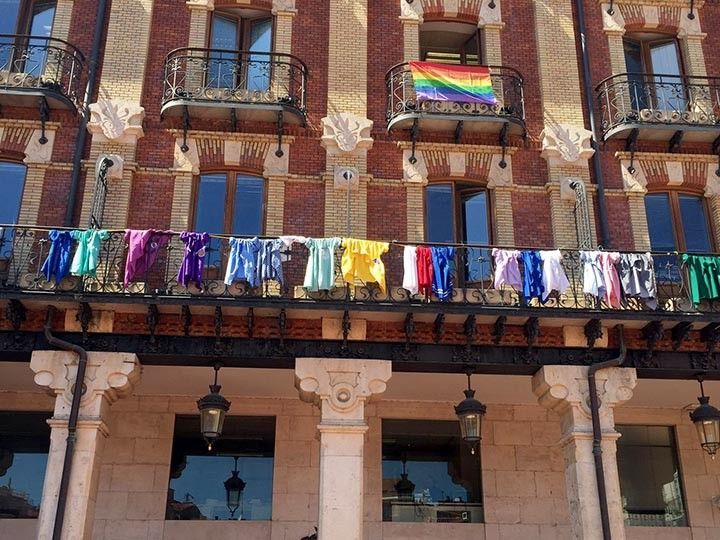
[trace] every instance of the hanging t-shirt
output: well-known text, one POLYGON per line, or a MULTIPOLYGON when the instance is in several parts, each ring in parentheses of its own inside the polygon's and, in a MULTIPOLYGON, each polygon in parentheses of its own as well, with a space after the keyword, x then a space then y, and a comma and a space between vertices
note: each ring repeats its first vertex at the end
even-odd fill
POLYGON ((303 285, 308 291, 328 290, 334 287, 335 277, 335 251, 341 242, 340 238, 325 238, 321 239, 309 238, 304 242, 309 251, 308 261, 303 285))
POLYGON ((525 302, 529 302, 534 298, 540 298, 543 294, 544 290, 543 279, 543 263, 538 251, 521 251, 521 257, 523 264, 523 295, 525 302))
POLYGON ((126 288, 140 276, 145 275, 152 266, 160 252, 169 242, 171 233, 151 229, 149 230, 126 230, 124 240, 128 244, 126 261, 125 265, 124 284, 126 288))
POLYGON ((185 244, 184 256, 178 273, 177 282, 185 287, 191 282, 195 283, 198 288, 202 287, 206 250, 211 238, 208 233, 199 233, 186 231, 180 234, 181 241, 185 244))
POLYGON ((250 239, 244 238, 230 238, 228 241, 230 248, 226 273, 224 281, 226 285, 230 285, 236 280, 243 280, 247 282, 250 287, 256 287, 260 284, 256 273, 257 265, 257 255, 262 245, 256 236, 250 239))
POLYGON ((72 275, 95 277, 97 268, 99 264, 101 242, 110 236, 108 231, 91 229, 84 231, 72 231, 72 236, 77 242, 77 248, 73 259, 71 265, 70 271, 72 275))
POLYGON ((539 255, 542 260, 542 280, 543 288, 542 299, 544 303, 554 289, 558 293, 562 294, 569 288, 570 284, 562 264, 562 253, 558 250, 547 250, 545 251, 540 251, 539 255))
POLYGON ((443 247, 432 247, 431 252, 433 271, 432 292, 441 300, 447 300, 452 298, 453 291, 452 272, 454 264, 455 252, 455 248, 442 246, 443 247))
POLYGON ((683 254, 682 261, 688 272, 691 299, 694 304, 700 303, 703 299, 712 300, 720 298, 720 257, 699 255, 683 254))
POLYGON ((341 261, 341 269, 343 277, 346 283, 353 283, 356 278, 366 283, 371 282, 377 282, 382 293, 386 292, 385 265, 380 257, 389 250, 389 243, 348 238, 343 238, 342 243, 344 250, 341 261))
POLYGON ((71 231, 52 230, 47 234, 50 241, 50 246, 47 257, 42 266, 41 271, 49 282, 54 275, 56 284, 60 284, 62 280, 68 273, 70 269, 71 257, 70 257, 73 241, 73 237, 71 231))
POLYGON ((418 294, 419 288, 417 262, 417 247, 409 245, 404 247, 403 254, 403 267, 404 271, 403 276, 403 282, 402 287, 408 291, 412 295, 418 294))
POLYGON ((431 291, 434 277, 433 261, 431 248, 427 246, 418 246, 416 250, 417 274, 419 291, 425 295, 429 295, 431 291))
POLYGON ((261 283, 267 281, 274 280, 283 286, 284 282, 282 263, 282 252, 285 244, 281 239, 269 240, 260 240, 260 248, 257 255, 257 268, 256 273, 257 277, 261 283))
POLYGON ((656 293, 657 289, 653 257, 648 253, 642 254, 621 254, 619 258, 619 273, 621 285, 625 296, 630 297, 642 298, 650 309, 657 309, 656 293))
POLYGON ((505 285, 518 290, 522 288, 522 280, 519 267, 518 259, 520 256, 520 252, 516 250, 507 250, 495 248, 492 251, 495 265, 494 284, 494 289, 500 289, 505 285))

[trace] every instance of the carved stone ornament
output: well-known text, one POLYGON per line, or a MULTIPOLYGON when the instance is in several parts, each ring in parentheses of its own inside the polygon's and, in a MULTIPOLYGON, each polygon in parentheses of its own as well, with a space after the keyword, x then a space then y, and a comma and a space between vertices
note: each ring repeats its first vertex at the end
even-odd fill
POLYGON ((126 144, 133 144, 144 135, 142 124, 145 114, 144 108, 140 104, 124 101, 104 99, 90 105, 91 119, 87 126, 89 132, 106 140, 126 144))
POLYGON ((617 34, 625 34, 625 23, 624 18, 620 10, 616 5, 614 8, 611 16, 608 12, 610 5, 605 3, 601 5, 603 21, 603 31, 610 34, 614 33, 617 34))
POLYGON ((578 183, 584 186, 585 184, 584 180, 578 177, 564 177, 560 179, 560 199, 568 201, 576 201, 577 198, 575 190, 573 186, 578 183))
POLYGON ((293 14, 297 12, 295 4, 295 0, 273 0, 272 5, 272 14, 283 13, 291 13, 293 14))
MULTIPOLYGON (((130 394, 135 384, 139 381, 141 369, 136 355, 129 353, 111 353, 89 352, 85 378, 83 382, 83 394, 81 402, 81 417, 100 417, 106 405, 114 402, 121 397, 130 394)), ((77 369, 78 356, 74 353, 62 351, 34 351, 31 358, 30 367, 35 374, 34 379, 35 383, 44 388, 51 394, 58 396, 55 406, 55 418, 65 417, 69 412, 77 369)))
POLYGON ((621 167, 624 191, 636 193, 647 193, 647 179, 643 170, 643 169, 636 160, 633 166, 632 173, 630 169, 630 160, 622 159, 621 162, 621 167))
POLYGON ((36 128, 33 132, 27 144, 24 152, 25 154, 24 163, 29 164, 47 164, 51 162, 53 148, 54 144, 55 134, 54 130, 46 130, 44 134, 47 141, 41 145, 40 140, 43 134, 42 130, 36 128))
POLYGON ((186 4, 189 8, 194 9, 202 9, 210 11, 214 10, 214 0, 186 0, 186 4))
POLYGON ((481 4, 478 20, 478 27, 482 28, 485 27, 491 27, 500 28, 504 27, 504 23, 502 21, 502 16, 500 4, 500 0, 482 0, 482 6, 481 4), (494 5, 494 8, 489 6, 494 5))
POLYGON ((506 155, 504 159, 505 163, 504 168, 500 165, 503 159, 501 154, 494 154, 492 158, 490 168, 488 174, 488 178, 487 187, 490 189, 501 187, 507 187, 512 185, 512 160, 511 156, 506 155))
POLYGON ((335 165, 333 172, 334 187, 337 189, 347 189, 349 184, 351 190, 355 191, 359 188, 360 178, 360 174, 358 169, 354 167, 341 166, 335 165))
POLYGON ((428 172, 427 165, 423 156, 422 152, 415 152, 416 163, 410 163, 411 150, 407 149, 403 151, 402 163, 403 165, 403 178, 405 182, 414 183, 426 184, 428 179, 428 172))
POLYGON ((678 37, 682 39, 692 38, 701 39, 705 38, 707 34, 702 32, 700 22, 700 15, 697 9, 693 11, 694 15, 693 19, 688 18, 689 8, 682 8, 681 12, 678 31, 678 37))
POLYGON ((592 134, 589 130, 579 127, 566 124, 553 124, 555 125, 546 126, 543 132, 543 143, 542 156, 552 165, 572 165, 581 166, 595 153, 591 146, 591 140, 592 134))
POLYGON ((275 147, 267 149, 265 156, 263 170, 264 177, 277 176, 287 176, 289 169, 289 144, 284 143, 282 146, 283 155, 279 157, 277 156, 275 147))
POLYGON ((422 3, 420 0, 409 3, 405 0, 400 0, 400 8, 401 12, 400 19, 404 21, 410 21, 419 23, 423 23, 423 8, 422 3))
POLYGON ((372 121, 354 114, 345 112, 346 113, 335 113, 322 119, 323 134, 320 142, 326 149, 329 155, 360 155, 373 146, 373 140, 371 136, 372 121))
POLYGON ((182 172, 186 172, 194 174, 199 174, 200 160, 196 141, 193 139, 187 139, 188 152, 183 152, 181 148, 183 142, 180 137, 176 142, 174 149, 174 170, 182 172))
POLYGON ((113 161, 113 165, 109 167, 106 178, 111 179, 122 179, 124 170, 124 158, 116 154, 101 154, 96 161, 96 166, 95 168, 96 176, 98 171, 100 164, 104 158, 108 158, 113 161))
POLYGON ((297 358, 295 368, 295 385, 303 401, 315 403, 320 406, 323 423, 337 421, 353 421, 364 422, 364 402, 383 393, 392 374, 391 362, 383 360, 358 360, 311 358, 297 358))

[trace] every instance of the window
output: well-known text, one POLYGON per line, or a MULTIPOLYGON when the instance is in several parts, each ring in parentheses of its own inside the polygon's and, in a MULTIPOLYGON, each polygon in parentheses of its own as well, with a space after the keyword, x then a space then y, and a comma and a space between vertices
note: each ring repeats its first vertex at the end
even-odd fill
POLYGON ((617 456, 621 491, 626 525, 645 526, 683 527, 687 525, 674 433, 672 427, 660 426, 615 426, 621 437, 618 441, 617 456))
POLYGON ((696 195, 674 192, 648 193, 645 198, 645 204, 652 251, 673 251, 705 253, 713 251, 713 245, 704 198, 696 195))
MULTIPOLYGON (((26 169, 25 165, 9 162, 0 162, 0 224, 15 224, 18 222, 24 188, 26 169)), ((8 258, 12 250, 13 230, 7 229, 0 234, 0 258, 8 258)))
POLYGON ((273 20, 265 12, 253 10, 234 10, 227 12, 217 11, 213 13, 210 34, 209 48, 214 50, 210 55, 207 86, 219 88, 238 88, 251 91, 266 91, 270 84, 269 58, 267 54, 273 50, 273 20), (238 54, 238 51, 246 51, 248 54, 238 54))
MULTIPOLYGON (((461 243, 487 245, 491 244, 489 203, 487 190, 469 184, 440 183, 429 185, 425 190, 426 241, 430 243, 461 243)), ((465 278, 470 281, 478 281, 489 277, 490 269, 487 249, 470 248, 457 254, 465 257, 465 278)))
POLYGON ((275 427, 275 419, 271 417, 248 417, 228 416, 225 420, 222 438, 215 443, 212 453, 207 452, 207 446, 200 434, 200 421, 198 416, 178 416, 176 420, 172 454, 166 515, 167 520, 271 520, 275 427), (240 496, 234 503, 229 500, 225 482, 236 476, 242 480, 240 496))
MULTIPOLYGON (((0 34, 9 34, 30 35, 37 38, 50 37, 57 3, 55 0, 0 0, 0 11, 4 14, 0 19, 0 34)), ((45 39, 0 38, 0 69, 7 69, 26 73, 37 76, 41 75, 44 69, 47 55, 46 43, 45 39)))
POLYGON ((461 440, 458 422, 452 421, 401 420, 382 420, 382 458, 383 520, 401 522, 483 522, 481 484, 481 470, 479 451, 473 454, 468 446, 461 440))
POLYGON ((1 412, 0 417, 0 518, 37 518, 39 512, 50 441, 50 429, 47 423, 50 413, 1 412))
POLYGON ((482 64, 480 30, 474 25, 463 23, 438 21, 423 23, 420 28, 420 50, 421 60, 454 64, 482 64))
POLYGON ((665 36, 648 34, 625 38, 623 42, 633 108, 638 109, 650 108, 681 111, 687 109, 687 99, 681 77, 683 72, 679 47, 676 39, 665 36))

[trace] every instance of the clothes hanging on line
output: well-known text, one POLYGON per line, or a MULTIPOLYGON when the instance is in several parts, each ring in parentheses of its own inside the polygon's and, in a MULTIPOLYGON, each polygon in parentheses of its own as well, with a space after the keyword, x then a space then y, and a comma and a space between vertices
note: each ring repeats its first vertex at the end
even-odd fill
POLYGON ((580 261, 584 263, 583 282, 583 292, 605 301, 608 306, 617 309, 622 306, 622 292, 619 274, 616 265, 620 260, 620 254, 616 252, 590 251, 580 251, 580 261))
POLYGON ((100 252, 101 242, 110 236, 107 230, 99 230, 92 229, 83 231, 72 231, 71 236, 77 243, 77 248, 70 267, 70 274, 78 276, 86 276, 95 277, 100 258, 100 252))
POLYGON ((243 238, 230 238, 228 241, 230 249, 224 282, 227 285, 231 285, 236 280, 243 280, 247 282, 250 287, 254 288, 259 285, 259 281, 257 277, 257 255, 261 246, 261 244, 257 236, 249 239, 243 238))
POLYGON ((148 230, 126 230, 124 238, 126 244, 128 245, 124 276, 124 286, 127 288, 131 282, 137 281, 138 277, 145 275, 148 272, 155 262, 161 250, 167 246, 169 242, 171 233, 168 231, 159 231, 152 229, 148 230))
POLYGON ((48 237, 50 244, 48 254, 40 270, 49 282, 54 275, 55 282, 58 286, 62 280, 70 272, 71 256, 73 237, 70 231, 52 230, 48 232, 48 237))
POLYGON ((403 280, 402 287, 412 295, 416 295, 419 290, 417 260, 417 246, 405 245, 403 251, 403 280))
POLYGON ((417 275, 418 281, 418 290, 427 296, 431 293, 434 277, 433 260, 431 248, 426 246, 418 246, 416 250, 417 275))
POLYGON ((656 278, 653 257, 648 253, 642 254, 620 254, 618 265, 620 280, 623 292, 626 297, 633 297, 642 299, 650 309, 657 309, 657 293, 656 278))
POLYGON ((689 282, 690 298, 694 305, 698 304, 703 300, 715 300, 720 298, 720 257, 713 256, 682 254, 682 262, 687 269, 689 282))
POLYGON ((180 234, 181 241, 185 244, 184 255, 177 277, 177 282, 185 287, 190 283, 194 283, 198 288, 202 288, 205 258, 207 247, 210 241, 210 237, 208 233, 200 233, 185 231, 180 234))
POLYGON ((543 277, 543 271, 542 267, 543 263, 538 251, 533 251, 527 250, 521 252, 521 257, 523 264, 523 297, 526 303, 530 302, 534 298, 541 298, 544 292, 543 277))
POLYGON ((516 250, 508 250, 495 248, 492 250, 495 266, 494 280, 493 282, 494 288, 500 290, 503 286, 507 286, 517 290, 522 289, 522 278, 520 273, 519 264, 520 251, 516 250))
POLYGON ((372 282, 377 282, 382 293, 386 293, 385 267, 381 258, 389 249, 389 243, 349 238, 344 238, 341 243, 344 248, 341 260, 341 269, 343 277, 346 283, 352 283, 357 279, 365 283, 372 282))
POLYGON ((273 280, 278 282, 280 285, 284 285, 284 280, 282 262, 282 254, 285 243, 279 239, 271 240, 267 239, 260 241, 260 248, 257 255, 257 266, 256 275, 261 283, 273 280))
POLYGON ((307 238, 305 244, 309 251, 308 260, 303 286, 309 291, 315 292, 321 290, 329 290, 334 286, 335 278, 335 250, 341 245, 341 238, 324 238, 320 239, 312 238, 307 238))
POLYGON ((538 252, 542 262, 542 284, 543 288, 542 297, 542 301, 545 302, 553 290, 563 294, 570 286, 570 284, 562 264, 562 255, 560 250, 547 250, 538 252))
POLYGON ((431 247, 431 255, 433 272, 432 287, 432 292, 441 300, 451 300, 453 293, 453 283, 452 274, 454 266, 455 248, 442 246, 443 247, 431 247))

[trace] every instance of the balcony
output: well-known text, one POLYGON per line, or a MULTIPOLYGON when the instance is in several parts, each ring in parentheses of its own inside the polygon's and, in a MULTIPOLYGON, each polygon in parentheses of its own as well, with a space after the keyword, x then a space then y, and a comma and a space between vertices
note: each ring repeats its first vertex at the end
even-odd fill
POLYGON ((402 63, 392 67, 386 74, 387 100, 387 110, 386 114, 388 131, 395 129, 406 129, 455 132, 457 143, 461 132, 503 133, 522 136, 525 132, 525 121, 523 87, 523 79, 519 72, 511 68, 490 66, 492 86, 497 101, 496 105, 447 101, 418 101, 416 95, 412 74, 408 63, 402 63))
POLYGON ((720 136, 720 78, 675 76, 638 73, 626 73, 605 78, 596 88, 604 141, 614 138, 640 139, 670 142, 671 150, 683 140, 690 142, 713 142, 720 136))
POLYGON ((225 50, 201 48, 181 48, 170 52, 165 59, 164 84, 161 112, 163 116, 181 116, 187 121, 191 118, 224 119, 230 120, 234 128, 238 120, 250 122, 276 122, 281 127, 285 123, 304 125, 306 120, 306 96, 308 71, 306 65, 297 57, 287 54, 225 50))
POLYGON ((77 48, 66 42, 55 38, 24 35, 0 34, 0 106, 38 107, 39 102, 41 113, 45 108, 75 110, 81 105, 82 95, 81 79, 85 60, 83 55, 77 48))
MULTIPOLYGON (((570 283, 567 291, 552 292, 544 303, 535 298, 527 302, 521 291, 511 288, 494 289, 491 278, 495 270, 490 246, 457 245, 453 273, 454 289, 451 297, 443 302, 432 294, 410 294, 402 285, 403 248, 401 244, 393 244, 383 259, 387 269, 387 290, 383 293, 376 283, 357 283, 349 285, 338 280, 335 287, 327 291, 310 292, 301 287, 309 253, 304 246, 296 244, 284 257, 285 286, 270 282, 254 288, 241 280, 227 286, 223 281, 230 247, 227 238, 213 238, 205 256, 205 271, 200 286, 183 287, 176 279, 185 247, 176 233, 159 253, 152 268, 127 286, 123 284, 124 268, 127 250, 123 232, 114 232, 102 244, 96 277, 68 276, 59 283, 47 279, 40 269, 48 253, 47 229, 5 226, 0 241, 0 298, 33 299, 47 301, 49 296, 59 300, 134 303, 176 303, 309 309, 416 312, 434 313, 441 312, 499 316, 504 315, 517 316, 628 320, 664 319, 686 321, 716 321, 720 308, 720 300, 704 300, 696 305, 691 301, 688 276, 679 253, 654 253, 657 286, 656 307, 634 297, 624 298, 620 306, 610 307, 604 301, 583 292, 583 267, 578 250, 563 250, 563 266, 570 283)), ((336 256, 338 277, 340 259, 336 256)))

